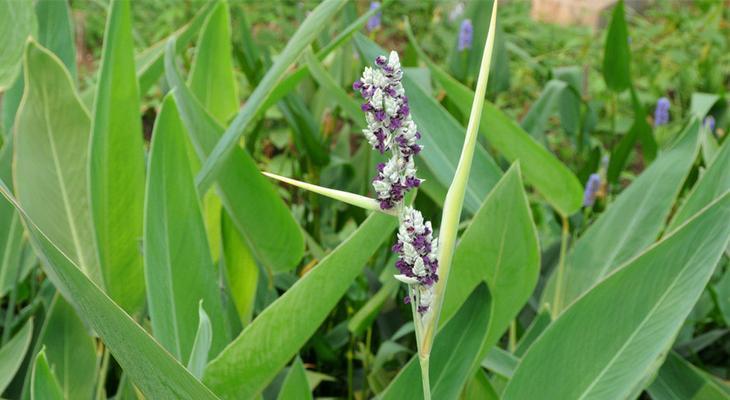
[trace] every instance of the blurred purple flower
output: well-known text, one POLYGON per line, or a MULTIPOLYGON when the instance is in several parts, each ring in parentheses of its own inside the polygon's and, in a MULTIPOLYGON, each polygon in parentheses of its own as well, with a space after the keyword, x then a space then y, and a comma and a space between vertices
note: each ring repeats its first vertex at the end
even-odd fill
POLYGON ((597 193, 600 188, 601 180, 600 175, 596 173, 590 174, 590 176, 586 184, 584 192, 583 203, 583 207, 592 207, 595 202, 597 193))
POLYGON ((669 113, 670 103, 669 99, 665 97, 660 97, 657 102, 654 114, 654 127, 659 126, 667 124, 669 121, 669 113))
POLYGON ((709 116, 705 117, 703 121, 703 124, 706 129, 711 132, 714 132, 715 128, 716 122, 713 116, 709 116))
POLYGON ((471 48, 473 39, 473 28, 472 23, 470 19, 464 19, 461 24, 458 37, 458 51, 463 51, 471 48))
MULTIPOLYGON (((366 29, 371 32, 381 26, 382 12, 383 11, 379 11, 372 15, 368 20, 366 25, 366 29)), ((380 2, 371 2, 369 10, 374 10, 380 8, 380 2)))

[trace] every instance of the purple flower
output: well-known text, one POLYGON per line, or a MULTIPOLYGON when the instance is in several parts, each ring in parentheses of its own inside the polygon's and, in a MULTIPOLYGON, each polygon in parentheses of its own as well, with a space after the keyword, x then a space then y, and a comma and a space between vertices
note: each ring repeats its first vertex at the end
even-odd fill
POLYGON ((590 176, 586 184, 584 192, 583 203, 583 207, 592 207, 595 202, 597 193, 600 188, 601 182, 601 178, 599 174, 593 172, 590 176))
POLYGON ((398 256, 396 267, 400 273, 395 278, 407 284, 411 287, 414 298, 409 300, 414 302, 419 313, 423 314, 429 311, 433 298, 433 285, 439 281, 437 251, 437 240, 433 238, 433 231, 430 221, 424 221, 422 214, 418 211, 411 207, 405 207, 401 216, 401 222, 397 236, 399 241, 391 248, 398 256))
POLYGON ((472 47, 473 35, 473 28, 472 23, 470 19, 466 19, 461 22, 458 38, 458 51, 463 51, 472 47))
POLYGON ((669 99, 665 97, 660 97, 657 102, 654 114, 654 125, 655 127, 667 124, 669 120, 669 113, 670 103, 669 99))
POLYGON ((387 56, 378 56, 375 61, 376 68, 366 67, 361 78, 353 82, 353 89, 360 92, 365 101, 360 108, 365 112, 368 126, 363 130, 363 134, 374 149, 383 154, 388 150, 393 155, 388 162, 379 166, 378 173, 373 183, 381 209, 391 209, 400 204, 408 190, 418 187, 422 181, 416 177, 416 169, 412 156, 419 153, 422 148, 415 142, 421 137, 410 114, 410 108, 401 81, 403 74, 397 53, 393 51, 387 56))
MULTIPOLYGON (((380 27, 381 23, 382 15, 382 11, 378 11, 378 12, 372 15, 368 20, 366 25, 366 29, 371 32, 380 27)), ((380 8, 380 2, 371 2, 369 10, 374 10, 380 8)))
POLYGON ((710 115, 710 116, 705 117, 703 121, 703 125, 709 132, 713 133, 715 129, 716 122, 714 117, 710 115))

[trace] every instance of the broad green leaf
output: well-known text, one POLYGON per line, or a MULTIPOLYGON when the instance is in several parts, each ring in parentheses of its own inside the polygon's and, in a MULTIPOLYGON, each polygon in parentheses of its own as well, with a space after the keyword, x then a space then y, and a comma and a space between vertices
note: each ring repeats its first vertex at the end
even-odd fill
POLYGON ((523 358, 503 394, 504 400, 527 399, 609 399, 626 398, 659 356, 668 350, 683 322, 702 292, 730 238, 730 191, 725 194, 672 234, 622 266, 581 297, 561 314, 534 343, 523 358))
POLYGON ((36 20, 32 1, 0 0, 0 92, 4 92, 14 81, 17 74, 19 73, 21 60, 27 37, 35 32, 36 28, 36 20))
POLYGON ((675 214, 666 230, 669 232, 675 229, 684 222, 726 191, 730 189, 730 141, 726 140, 713 160, 713 161, 703 173, 694 187, 675 214))
MULTIPOLYGON (((76 56, 73 27, 71 20, 69 7, 66 0, 40 0, 35 3, 35 12, 38 23, 38 30, 37 39, 40 44, 58 56, 71 74, 74 84, 76 80, 76 56)), ((14 122, 24 89, 24 79, 22 69, 14 83, 3 95, 1 114, 2 124, 6 131, 7 136, 11 134, 14 122)))
POLYGON ((194 342, 188 362, 187 368, 197 379, 201 379, 203 375, 206 364, 207 365, 213 338, 212 324, 210 318, 203 308, 203 302, 202 299, 199 305, 198 315, 199 322, 194 342))
POLYGON ((182 363, 186 365, 194 343, 198 325, 198 310, 201 299, 210 312, 213 329, 212 354, 217 354, 226 343, 221 301, 216 279, 216 274, 210 253, 197 192, 186 146, 186 135, 173 97, 169 94, 164 100, 153 131, 146 191, 144 221, 144 260, 149 310, 154 335, 165 348, 182 363))
MULTIPOLYGON (((481 361, 474 358, 480 353, 483 343, 484 333, 491 317, 490 310, 492 299, 485 285, 480 285, 473 291, 464 304, 437 334, 430 356, 430 371, 431 395, 433 399, 453 399, 458 396, 474 368, 476 362, 481 361)), ((411 399, 418 400, 424 398, 421 383, 420 370, 417 357, 412 357, 379 398, 383 400, 400 400, 411 399)))
POLYGON ((301 53, 315 38, 326 25, 322 22, 330 20, 334 15, 344 4, 345 0, 325 0, 312 11, 302 23, 287 44, 282 53, 277 56, 275 61, 247 101, 208 156, 203 165, 198 175, 198 186, 204 189, 208 187, 219 178, 219 173, 238 146, 238 141, 255 117, 274 87, 283 77, 285 72, 301 53))
POLYGON ((628 89, 631 84, 630 67, 630 56, 628 32, 626 21, 625 21, 623 0, 619 0, 613 10, 607 33, 604 51, 603 62, 603 76, 608 88, 616 92, 620 92, 628 89))
POLYGON ((514 351, 513 352, 515 356, 520 357, 524 355, 524 354, 544 330, 552 322, 549 308, 542 308, 535 317, 526 331, 522 335, 514 351))
MULTIPOLYGON (((14 287, 16 282, 22 278, 19 274, 21 273, 21 258, 25 241, 23 235, 23 229, 22 224, 17 214, 11 204, 3 199, 0 199, 0 298, 4 297, 14 287)), ((12 182, 12 168, 13 146, 12 141, 7 141, 0 150, 0 179, 8 182, 12 182)))
POLYGON ((730 386, 721 383, 707 373, 700 370, 675 353, 671 352, 652 383, 647 389, 653 400, 713 400, 730 399, 730 386))
POLYGON ((94 103, 90 157, 90 185, 92 217, 95 227, 98 250, 104 284, 110 297, 129 313, 140 312, 144 302, 144 277, 140 242, 143 228, 144 186, 144 152, 141 128, 139 95, 134 67, 130 1, 113 0, 110 5, 103 46, 99 80, 94 103))
POLYGON ((246 324, 251 321, 259 276, 259 269, 248 246, 237 230, 229 215, 224 212, 221 223, 223 251, 226 279, 230 289, 230 293, 241 323, 246 324))
MULTIPOLYGON (((32 371, 31 380, 31 400, 64 400, 65 398, 58 381, 53 371, 49 365, 44 350, 40 350, 42 351, 36 356, 32 371)), ((86 398, 90 398, 90 393, 86 398)))
POLYGON ((0 394, 5 390, 22 364, 31 341, 33 330, 33 320, 29 319, 24 325, 22 329, 15 334, 0 350, 0 394))
POLYGON ((189 87, 204 107, 219 123, 224 124, 235 114, 239 107, 237 83, 234 74, 231 45, 230 30, 230 19, 228 5, 226 1, 219 1, 205 22, 196 49, 195 58, 192 65, 189 80, 189 87))
POLYGON ((280 391, 277 397, 277 400, 311 400, 312 396, 307 378, 305 369, 300 358, 296 357, 289 370, 283 383, 280 391))
POLYGON ((529 203, 523 189, 519 163, 510 169, 493 189, 461 237, 455 252, 452 270, 447 286, 441 320, 446 321, 455 313, 465 299, 467 293, 471 292, 479 283, 486 281, 492 298, 489 325, 488 329, 484 334, 484 344, 483 355, 494 345, 512 320, 530 297, 536 284, 539 273, 540 259, 536 230, 533 223, 529 203))
MULTIPOLYGON (((565 215, 571 214, 579 208, 582 200, 582 186, 573 173, 552 154, 529 136, 523 129, 493 104, 485 100, 479 127, 482 134, 489 140, 490 144, 511 161, 519 160, 524 172, 525 180, 532 185, 545 197, 547 201, 561 213, 565 215)), ((449 96, 464 114, 468 115, 474 96, 474 92, 445 73, 441 68, 431 61, 419 47, 411 31, 407 29, 411 43, 418 53, 420 58, 426 63, 435 79, 442 85, 449 96)))
MULTIPOLYGON (((67 298, 87 324, 99 335, 111 352, 115 359, 147 398, 156 399, 164 399, 215 400, 215 396, 164 349, 120 307, 81 272, 78 266, 51 242, 21 207, 17 201, 10 193, 4 183, 0 180, 0 192, 18 211, 23 221, 46 274, 54 285, 64 294, 71 294, 67 298)), ((31 328, 25 327, 24 331, 29 341, 31 328)), ((0 366, 3 365, 3 352, 0 348, 0 366)), ((0 373, 0 377, 13 376, 0 373)))
POLYGON ((690 105, 690 113, 696 117, 701 119, 705 117, 709 112, 712 107, 716 104, 721 97, 716 94, 704 93, 700 92, 696 92, 692 94, 690 105))
POLYGON ((76 93, 70 76, 60 59, 34 41, 30 41, 26 49, 24 65, 25 87, 24 99, 19 109, 16 124, 15 157, 15 191, 18 199, 30 216, 46 231, 49 236, 94 282, 103 287, 102 275, 94 245, 92 221, 88 197, 88 155, 90 120, 76 93))
MULTIPOLYGON (((256 258, 273 271, 285 271, 294 268, 300 260, 304 251, 304 240, 300 228, 272 185, 259 171, 254 161, 248 153, 240 148, 235 148, 218 178, 218 193, 225 208, 256 258)), ((210 153, 224 130, 202 107, 185 85, 175 64, 174 41, 168 45, 166 57, 166 74, 168 82, 172 88, 183 121, 199 159, 204 160, 210 153)))
POLYGON ((93 393, 97 370, 97 359, 95 342, 73 308, 64 298, 57 294, 54 298, 39 337, 39 342, 44 346, 47 360, 58 380, 63 398, 70 399, 84 399, 91 398, 93 393))
POLYGON ((633 257, 655 241, 664 226, 673 204, 694 161, 697 150, 699 124, 695 119, 687 128, 677 144, 671 149, 664 153, 641 174, 580 237, 566 258, 563 280, 559 285, 554 273, 542 297, 542 303, 550 303, 556 310, 563 310, 589 288, 619 266, 633 257))
POLYGON ((215 392, 224 399, 249 399, 259 394, 314 333, 347 290, 354 278, 359 275, 365 264, 378 247, 389 237, 397 222, 392 216, 375 213, 367 218, 356 231, 265 310, 215 359, 209 364, 205 372, 204 381, 215 392))
MULTIPOLYGON (((422 88, 407 71, 404 75, 402 83, 409 100, 409 105, 413 118, 422 134, 423 151, 418 156, 434 174, 436 178, 443 186, 448 187, 455 173, 465 136, 464 128, 434 99, 429 95, 422 88)), ((474 155, 473 164, 465 197, 464 206, 469 213, 476 213, 482 201, 501 176, 502 172, 482 146, 477 143, 474 155)), ((359 33, 355 38, 356 43, 367 62, 373 62, 377 56, 385 53, 382 49, 359 33)))

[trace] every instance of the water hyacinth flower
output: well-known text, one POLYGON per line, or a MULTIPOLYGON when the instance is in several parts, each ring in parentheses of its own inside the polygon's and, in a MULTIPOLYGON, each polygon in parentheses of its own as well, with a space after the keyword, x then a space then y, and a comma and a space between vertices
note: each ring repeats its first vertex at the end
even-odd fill
POLYGON ((458 51, 463 51, 472 47, 473 37, 473 27, 472 23, 470 19, 466 19, 461 22, 458 38, 458 51))
MULTIPOLYGON (((367 32, 371 32, 380 27, 382 18, 382 13, 383 12, 379 11, 368 19, 366 26, 367 32)), ((381 7, 379 2, 371 2, 369 9, 372 11, 381 7)))
POLYGON ((590 176, 586 184, 584 192, 583 203, 583 207, 592 207, 595 203, 597 192, 599 191, 601 183, 601 178, 598 173, 594 173, 590 175, 590 176))
POLYGON ((670 103, 669 99, 665 97, 660 97, 657 102, 654 114, 654 127, 659 126, 667 124, 669 121, 669 113, 670 103))

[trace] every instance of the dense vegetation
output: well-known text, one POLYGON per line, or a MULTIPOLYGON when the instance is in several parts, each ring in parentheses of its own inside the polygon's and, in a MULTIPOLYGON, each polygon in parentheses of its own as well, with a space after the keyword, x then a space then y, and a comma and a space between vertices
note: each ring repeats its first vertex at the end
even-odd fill
POLYGON ((527 0, 494 5, 492 1, 273 2, 212 0, 208 2, 0 0, 0 397, 14 399, 304 399, 308 398, 389 399, 730 399, 730 121, 730 9, 723 1, 659 2, 638 13, 621 2, 606 12, 602 28, 564 27, 532 21, 527 0))

